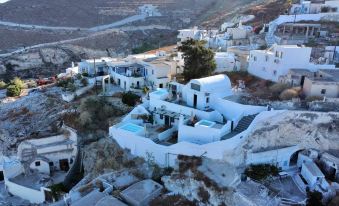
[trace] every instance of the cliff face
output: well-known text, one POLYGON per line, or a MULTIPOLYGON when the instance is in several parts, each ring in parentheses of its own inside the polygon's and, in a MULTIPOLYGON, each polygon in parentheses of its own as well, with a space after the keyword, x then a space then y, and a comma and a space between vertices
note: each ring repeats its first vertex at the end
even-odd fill
POLYGON ((270 148, 300 145, 301 147, 318 149, 323 151, 332 150, 339 150, 339 113, 333 112, 326 113, 316 112, 290 111, 285 111, 280 114, 260 122, 256 126, 253 132, 249 137, 243 147, 247 150, 258 151, 265 149, 266 150, 270 148))

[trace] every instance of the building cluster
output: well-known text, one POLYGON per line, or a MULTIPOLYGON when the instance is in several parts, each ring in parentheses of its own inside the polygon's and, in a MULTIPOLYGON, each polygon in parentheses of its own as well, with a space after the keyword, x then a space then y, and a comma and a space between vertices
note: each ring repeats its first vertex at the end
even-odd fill
POLYGON ((280 170, 285 171, 282 175, 288 175, 292 177, 292 181, 295 186, 306 195, 307 191, 317 191, 323 194, 325 202, 329 200, 336 195, 336 191, 339 185, 339 158, 329 153, 311 149, 300 148, 299 146, 294 146, 290 147, 280 148, 277 149, 254 153, 250 153, 247 159, 247 164, 269 164, 276 165, 280 170))
POLYGON ((4 182, 7 192, 28 201, 33 204, 38 204, 46 202, 53 202, 53 196, 50 186, 64 182, 65 178, 69 175, 71 169, 75 164, 78 152, 77 132, 68 127, 63 126, 61 134, 55 136, 38 138, 39 139, 29 139, 20 143, 17 149, 17 155, 9 157, 3 156, 0 160, 0 176, 4 182))
POLYGON ((222 159, 224 150, 235 146, 241 142, 247 134, 256 116, 260 114, 266 115, 268 107, 242 105, 228 100, 225 98, 233 94, 229 78, 225 75, 216 75, 199 79, 194 79, 184 85, 177 82, 170 82, 167 88, 159 89, 151 93, 143 99, 143 103, 139 105, 126 116, 120 123, 109 128, 109 133, 111 137, 117 141, 120 146, 130 150, 132 154, 146 158, 150 154, 154 155, 155 160, 159 165, 166 166, 173 166, 178 155, 193 155, 198 156, 203 155, 215 159, 222 159))
MULTIPOLYGON (((154 54, 131 55, 125 58, 105 58, 84 60, 66 70, 65 76, 79 74, 91 78, 90 85, 101 83, 104 94, 110 94, 113 84, 122 90, 141 93, 146 87, 148 92, 142 97, 142 101, 118 123, 109 127, 109 135, 124 149, 128 149, 132 154, 146 159, 152 157, 157 164, 163 167, 175 166, 178 155, 207 157, 216 160, 224 160, 226 151, 235 151, 246 139, 258 121, 277 115, 270 107, 245 105, 228 100, 234 93, 229 76, 222 74, 192 80, 184 84, 177 82, 175 76, 183 72, 184 66, 184 56, 179 51, 173 58, 161 50, 154 54)), ((259 49, 257 42, 253 40, 255 35, 252 27, 243 25, 241 21, 236 24, 227 22, 218 30, 208 30, 195 28, 179 30, 179 44, 189 39, 206 41, 206 46, 215 50, 216 73, 245 70, 262 79, 288 84, 294 86, 300 86, 306 96, 315 96, 339 98, 339 60, 338 45, 331 44, 331 38, 337 39, 337 34, 321 24, 325 21, 339 22, 338 0, 302 1, 298 4, 293 5, 289 15, 282 15, 263 28, 267 49, 259 49), (312 46, 303 45, 312 42, 325 43, 323 54, 315 58, 312 46)), ((4 157, 0 162, 0 178, 3 179, 8 192, 36 204, 52 200, 51 191, 48 187, 54 184, 62 182, 75 164, 78 152, 76 132, 64 125, 64 133, 56 136, 23 141, 18 147, 17 157, 4 157)), ((294 146, 261 152, 247 154, 246 165, 257 164, 272 164, 291 176, 296 186, 306 194, 306 190, 319 191, 327 198, 331 198, 335 193, 339 177, 339 159, 331 154, 294 146)), ((162 186, 148 179, 137 183, 122 191, 121 196, 131 205, 144 205, 155 196, 159 194, 162 186)), ((112 201, 119 205, 126 205, 118 200, 108 196, 114 186, 104 181, 100 192, 93 190, 81 196, 74 195, 66 200, 75 205, 86 205, 92 201, 105 203, 112 201)), ((151 16, 161 15, 153 5, 145 5, 139 8, 141 14, 151 16)), ((80 191, 70 191, 76 194, 80 191)))

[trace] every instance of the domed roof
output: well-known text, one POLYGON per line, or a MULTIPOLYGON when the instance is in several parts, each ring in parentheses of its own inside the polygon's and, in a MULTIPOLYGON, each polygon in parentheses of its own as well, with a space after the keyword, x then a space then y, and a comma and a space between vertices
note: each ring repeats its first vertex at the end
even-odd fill
POLYGON ((214 93, 221 93, 225 95, 223 96, 226 96, 232 93, 231 81, 230 80, 228 77, 228 76, 220 74, 221 75, 216 75, 199 79, 190 80, 192 81, 189 83, 192 83, 200 85, 200 90, 201 92, 214 93))

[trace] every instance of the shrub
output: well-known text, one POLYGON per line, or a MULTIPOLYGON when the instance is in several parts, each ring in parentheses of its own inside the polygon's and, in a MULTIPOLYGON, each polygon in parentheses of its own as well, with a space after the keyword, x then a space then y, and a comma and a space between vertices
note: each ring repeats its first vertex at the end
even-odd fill
POLYGON ((89 83, 87 78, 83 78, 82 80, 81 78, 81 83, 85 88, 89 83))
POLYGON ((278 98, 281 93, 285 90, 289 88, 290 87, 286 84, 278 83, 276 84, 275 84, 269 87, 269 91, 271 92, 273 97, 276 98, 278 98))
POLYGON ((68 84, 70 83, 74 83, 74 80, 71 78, 66 78, 58 80, 57 85, 59 87, 67 88, 68 84))
POLYGON ((84 72, 83 71, 82 76, 87 77, 90 75, 86 72, 84 72))
POLYGON ((283 91, 279 96, 280 99, 283 100, 292 100, 290 99, 294 98, 298 97, 298 92, 294 89, 287 89, 283 91))
POLYGON ((267 177, 272 176, 276 176, 279 174, 279 170, 276 166, 267 164, 261 164, 257 165, 252 165, 245 169, 245 175, 253 179, 258 180, 265 180, 267 177))
POLYGON ((67 86, 67 90, 73 92, 77 91, 76 90, 76 87, 74 83, 68 82, 67 86))
POLYGON ((37 85, 36 81, 32 80, 30 80, 26 82, 27 88, 33 88, 37 87, 37 85))
POLYGON ((125 104, 129 106, 135 106, 138 101, 140 100, 140 96, 137 95, 131 92, 126 92, 128 93, 123 93, 122 96, 122 102, 125 104))
POLYGON ((174 206, 172 205, 179 206, 194 206, 198 205, 197 203, 190 201, 181 196, 177 195, 171 195, 167 196, 159 196, 154 199, 150 201, 149 205, 152 206, 160 206, 158 205, 165 206, 174 206))
POLYGON ((75 78, 76 76, 76 79, 80 80, 84 77, 79 73, 77 74, 76 74, 75 78))
POLYGON ((124 114, 124 113, 120 108, 110 105, 104 98, 100 97, 89 97, 81 101, 79 109, 80 115, 77 122, 80 124, 82 130, 83 129, 87 130, 106 129, 109 125, 109 118, 116 116, 119 116, 124 114))
POLYGON ((307 191, 307 198, 306 205, 309 206, 321 206, 323 205, 322 200, 323 198, 322 193, 321 193, 317 191, 311 192, 312 191, 307 191))
POLYGON ((5 89, 7 85, 4 81, 0 81, 0 89, 5 89))
POLYGON ((323 100, 323 97, 319 96, 308 96, 308 98, 307 96, 305 100, 308 102, 319 101, 323 100))
POLYGON ((9 97, 13 97, 20 96, 21 92, 21 88, 18 87, 20 86, 14 85, 9 85, 7 88, 6 96, 7 95, 9 97))
POLYGON ((210 195, 203 187, 199 187, 198 189, 198 193, 197 193, 200 198, 200 199, 203 203, 207 203, 209 201, 210 195))
POLYGON ((151 90, 149 88, 145 86, 143 89, 143 93, 146 94, 151 90))
POLYGON ((12 85, 16 85, 21 91, 24 87, 24 83, 20 78, 16 77, 12 80, 11 80, 10 84, 12 85))

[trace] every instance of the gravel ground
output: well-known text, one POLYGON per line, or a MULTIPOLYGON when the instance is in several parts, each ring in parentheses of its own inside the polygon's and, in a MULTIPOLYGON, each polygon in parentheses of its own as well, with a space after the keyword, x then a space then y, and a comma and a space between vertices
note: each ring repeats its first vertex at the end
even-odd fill
POLYGON ((11 151, 14 150, 19 142, 31 136, 33 132, 41 131, 42 134, 50 129, 50 125, 58 119, 58 113, 65 109, 66 104, 62 101, 60 96, 61 90, 55 86, 45 91, 38 91, 19 98, 5 98, 0 101, 0 150, 0 154, 2 153, 6 154, 11 151))

